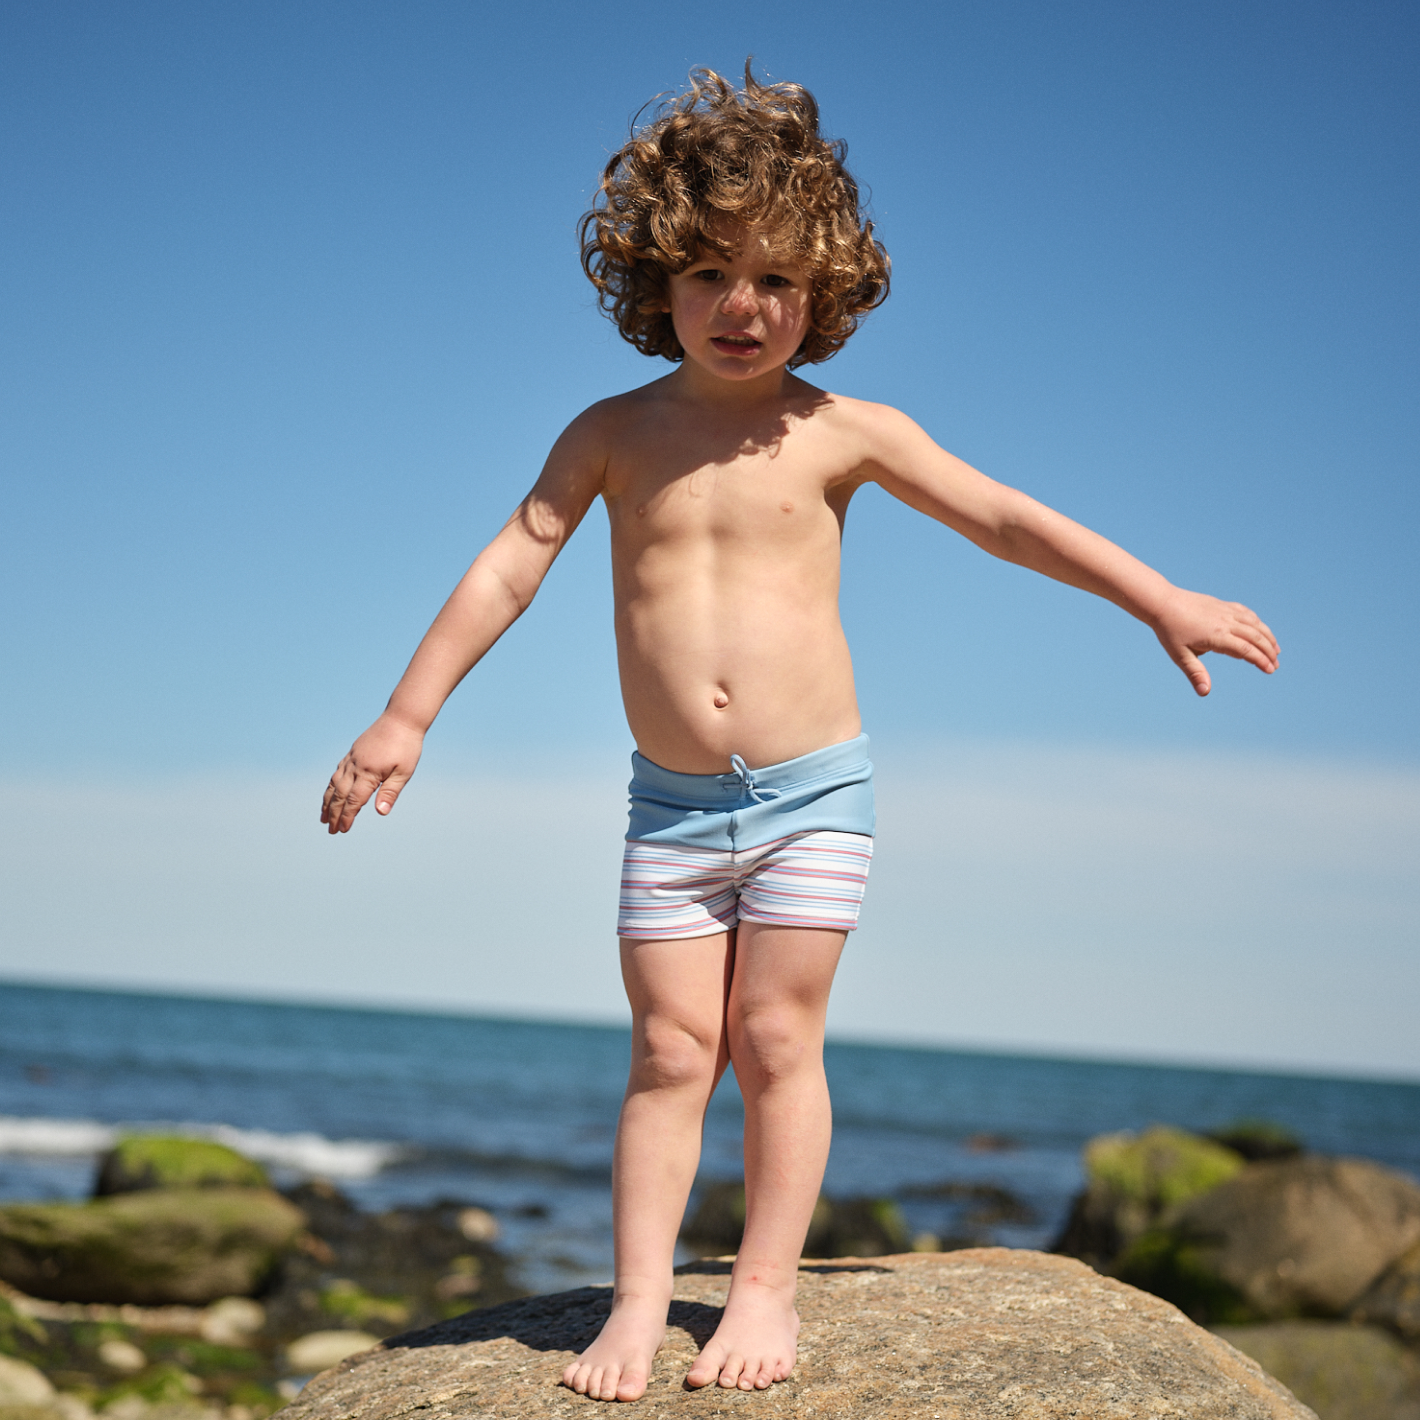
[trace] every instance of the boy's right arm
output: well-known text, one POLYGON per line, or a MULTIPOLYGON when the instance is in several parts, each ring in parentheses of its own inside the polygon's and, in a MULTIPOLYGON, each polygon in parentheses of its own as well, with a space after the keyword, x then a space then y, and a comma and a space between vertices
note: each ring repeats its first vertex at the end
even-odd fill
POLYGON ((347 832, 361 808, 377 790, 376 811, 387 815, 419 760, 424 735, 450 693, 531 602, 553 560, 579 524, 602 487, 608 443, 602 409, 596 405, 573 422, 554 445, 538 481, 498 535, 477 557, 431 625, 379 719, 357 739, 334 773, 323 797, 321 820, 332 834, 347 832))

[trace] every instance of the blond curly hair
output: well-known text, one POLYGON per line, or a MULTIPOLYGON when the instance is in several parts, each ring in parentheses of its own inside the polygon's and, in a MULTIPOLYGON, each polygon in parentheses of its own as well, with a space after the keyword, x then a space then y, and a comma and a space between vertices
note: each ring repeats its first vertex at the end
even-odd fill
POLYGON ((685 354, 664 307, 668 279, 708 251, 728 259, 734 254, 723 236, 725 219, 768 230, 774 251, 803 266, 812 278, 811 327, 789 366, 822 362, 839 351, 865 315, 885 300, 889 287, 889 259, 862 210, 857 185, 844 166, 846 144, 819 136, 817 102, 805 88, 793 83, 759 84, 747 62, 742 90, 707 68, 692 70, 689 91, 663 105, 606 164, 594 203, 580 222, 582 265, 597 289, 600 307, 615 321, 623 337, 644 354, 679 360, 685 354))

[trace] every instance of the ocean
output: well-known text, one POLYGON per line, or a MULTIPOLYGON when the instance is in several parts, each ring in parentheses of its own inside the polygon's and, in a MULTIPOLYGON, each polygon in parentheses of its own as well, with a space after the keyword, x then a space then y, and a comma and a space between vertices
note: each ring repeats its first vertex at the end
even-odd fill
MULTIPOLYGON (((629 1033, 620 1029, 518 1020, 0 984, 0 1200, 82 1198, 90 1189, 96 1156, 124 1127, 173 1128, 225 1141, 267 1164, 279 1185, 319 1174, 334 1181, 367 1210, 450 1198, 487 1207, 498 1217, 521 1284, 537 1292, 610 1279, 610 1168, 612 1141, 629 1053, 629 1033)), ((825 1052, 835 1117, 825 1192, 896 1197, 912 1230, 1030 1248, 1049 1245, 1081 1180, 1079 1149, 1095 1133, 1165 1122, 1204 1132, 1242 1118, 1266 1118, 1292 1129, 1312 1150, 1373 1158, 1420 1179, 1420 1084, 837 1043, 825 1052), (971 1191, 950 1184, 1006 1188, 1023 1204, 1004 1221, 972 1222, 971 1191)), ((742 1112, 729 1075, 708 1110, 700 1183, 739 1176, 742 1112)))

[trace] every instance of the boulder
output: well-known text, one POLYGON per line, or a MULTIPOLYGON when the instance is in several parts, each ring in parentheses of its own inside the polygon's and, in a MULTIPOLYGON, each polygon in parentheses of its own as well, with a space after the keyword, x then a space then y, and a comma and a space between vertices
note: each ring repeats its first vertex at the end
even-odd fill
POLYGON ((98 1360, 108 1369, 124 1374, 135 1374, 144 1370, 148 1364, 148 1358, 141 1348, 121 1337, 109 1337, 99 1342, 97 1349, 98 1360))
POLYGON ((286 1367, 293 1373, 307 1375, 326 1370, 347 1358, 378 1345, 381 1339, 364 1332, 349 1330, 324 1330, 305 1335, 291 1342, 286 1351, 286 1367))
POLYGON ((1242 1155, 1212 1140, 1169 1126, 1155 1125, 1138 1135, 1125 1132, 1097 1136, 1084 1147, 1083 1158, 1087 1181, 1085 1189, 1075 1199, 1065 1225, 1051 1250, 1081 1259, 1093 1266, 1106 1268, 1118 1254, 1177 1207, 1229 1180, 1244 1168, 1242 1155))
POLYGON ((1365 1160, 1305 1157, 1251 1165, 1231 1180, 1183 1205, 1160 1227, 1140 1237, 1118 1258, 1113 1275, 1172 1301, 1197 1319, 1223 1322, 1344 1315, 1391 1262, 1420 1239, 1420 1186, 1394 1171, 1365 1160))
POLYGON ((95 1198, 158 1188, 238 1187, 265 1188, 270 1182, 261 1166, 229 1147, 210 1141, 179 1137, 139 1135, 126 1137, 101 1157, 94 1189, 95 1198))
POLYGON ((1420 1242, 1393 1261, 1357 1301, 1352 1310, 1352 1318, 1359 1322, 1373 1322, 1388 1328, 1413 1345, 1420 1344, 1420 1242))
MULTIPOLYGON (((804 1247, 805 1257, 829 1257, 839 1255, 873 1256, 905 1250, 910 1240, 906 1224, 896 1203, 887 1198, 856 1197, 834 1200, 822 1194, 816 1202, 804 1247)), ((742 1182, 722 1182, 707 1186, 695 1211, 683 1227, 681 1237, 688 1246, 707 1256, 737 1251, 742 1238, 745 1220, 745 1192, 742 1182)))
POLYGON ((0 1354, 0 1407, 44 1406, 54 1399, 55 1392, 51 1382, 37 1367, 22 1360, 0 1354))
POLYGON ((1299 1320, 1218 1329, 1218 1334, 1254 1360, 1326 1420, 1420 1420, 1420 1359, 1385 1332, 1375 1327, 1333 1321, 1299 1320))
MULTIPOLYGON (((910 1254, 803 1264, 800 1276, 801 1347, 794 1375, 765 1392, 685 1391, 681 1379, 718 1320, 728 1285, 729 1263, 706 1261, 679 1268, 668 1333, 638 1415, 805 1417, 821 1420, 1065 1420, 1069 1415, 1097 1420, 1195 1420, 1315 1420, 1315 1415, 1253 1362, 1164 1303, 1063 1258, 1025 1251, 978 1249, 942 1254, 910 1254)), ((515 1420, 589 1413, 593 1404, 557 1385, 562 1368, 595 1335, 610 1307, 610 1287, 590 1287, 504 1304, 393 1339, 315 1378, 282 1415, 288 1420, 389 1420, 414 1415, 430 1420, 479 1414, 515 1420)))
POLYGON ((251 1338, 261 1332, 266 1323, 266 1311, 260 1304, 248 1298, 234 1296, 221 1299, 205 1309, 199 1324, 199 1336, 211 1345, 240 1347, 248 1344, 251 1338))
POLYGON ((14 1204, 0 1207, 0 1278, 30 1295, 56 1301, 202 1305, 222 1297, 251 1294, 263 1285, 281 1254, 303 1230, 304 1216, 294 1205, 268 1189, 166 1189, 129 1193, 82 1204, 14 1204))

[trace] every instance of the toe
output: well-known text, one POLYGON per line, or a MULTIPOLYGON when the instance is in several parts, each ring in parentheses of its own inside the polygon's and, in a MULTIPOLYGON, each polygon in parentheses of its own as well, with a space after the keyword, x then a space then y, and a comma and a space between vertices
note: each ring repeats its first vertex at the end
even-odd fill
POLYGON ((726 1360, 720 1371, 719 1384, 726 1388, 736 1388, 739 1384, 745 1365, 744 1358, 738 1355, 732 1354, 726 1360))
POLYGON ((631 1372, 623 1372, 620 1381, 615 1390, 615 1400, 622 1402, 630 1402, 639 1399, 644 1393, 646 1389, 646 1378, 631 1372))
POLYGON ((693 1388, 699 1388, 711 1384, 717 1379, 720 1369, 720 1354, 717 1347, 713 1352, 709 1347, 702 1351, 686 1376, 686 1384, 693 1388))

